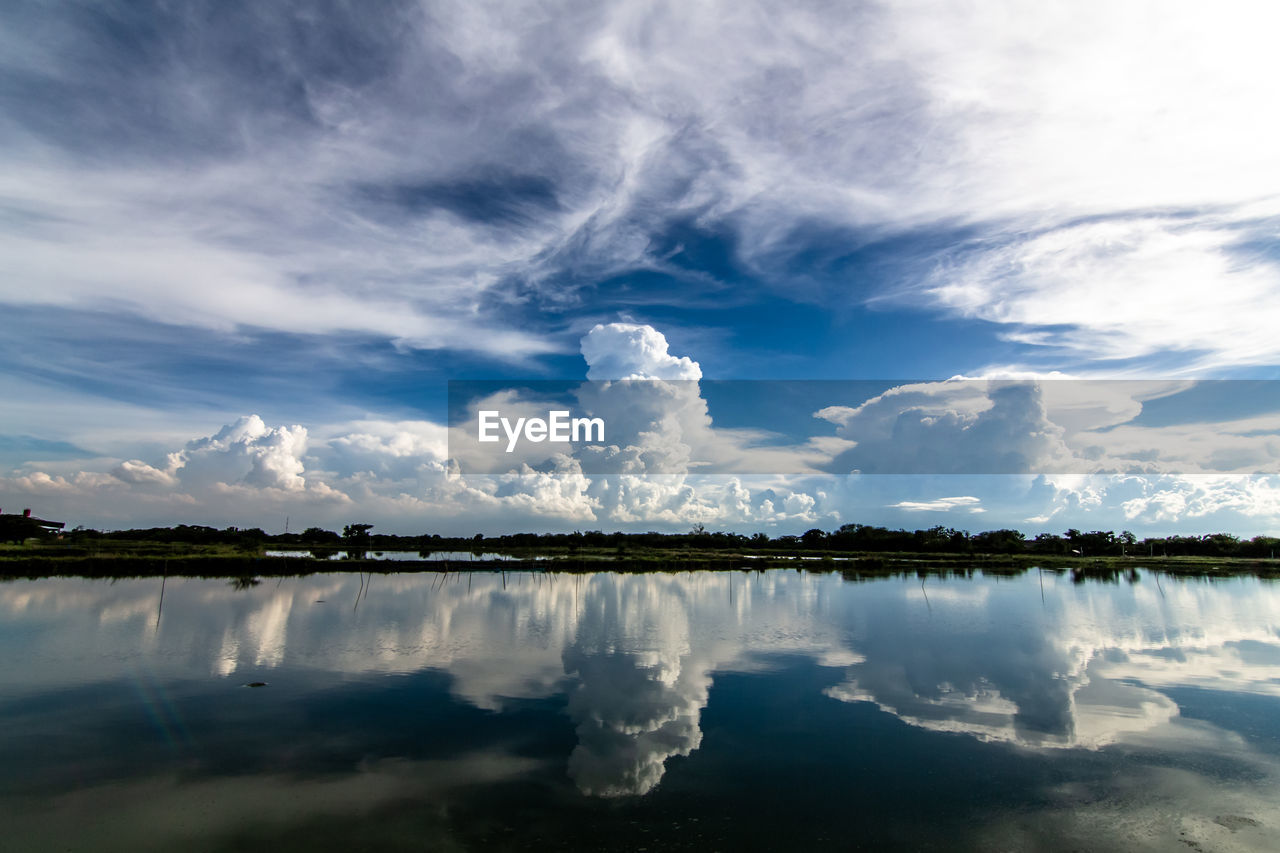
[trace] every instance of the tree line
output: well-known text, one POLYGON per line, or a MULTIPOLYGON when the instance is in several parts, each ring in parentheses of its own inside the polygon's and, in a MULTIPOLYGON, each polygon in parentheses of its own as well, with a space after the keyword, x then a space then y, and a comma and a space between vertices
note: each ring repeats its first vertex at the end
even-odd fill
POLYGON ((269 534, 259 528, 215 527, 195 525, 100 532, 79 527, 66 535, 70 539, 161 542, 200 545, 224 544, 252 548, 271 546, 369 550, 468 551, 548 550, 553 551, 687 549, 725 551, 903 552, 937 554, 1000 554, 1173 557, 1178 556, 1273 558, 1280 549, 1280 538, 1259 535, 1246 540, 1227 533, 1138 538, 1131 532, 1065 530, 1062 534, 1042 533, 1029 538, 1017 529, 999 529, 975 533, 943 526, 912 530, 849 523, 830 531, 815 528, 798 535, 745 534, 707 530, 700 525, 684 533, 576 531, 569 533, 528 533, 463 537, 434 534, 410 536, 371 533, 374 525, 354 522, 340 532, 312 526, 298 533, 269 534))

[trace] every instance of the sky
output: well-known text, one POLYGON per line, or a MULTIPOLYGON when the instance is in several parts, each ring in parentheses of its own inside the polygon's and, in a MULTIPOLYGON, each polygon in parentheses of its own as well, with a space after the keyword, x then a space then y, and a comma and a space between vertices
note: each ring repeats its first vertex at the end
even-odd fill
POLYGON ((368 522, 379 532, 460 534, 572 529, 798 531, 850 523, 1060 532, 1070 527, 1168 533, 1280 533, 1280 396, 1263 380, 1280 380, 1280 109, 1275 106, 1277 8, 1267 3, 1103 2, 917 3, 6 3, 0 11, 0 508, 101 528, 187 523, 281 529, 368 522), (629 377, 686 382, 667 408, 625 407, 618 470, 595 470, 580 457, 523 460, 504 474, 467 474, 451 453, 450 380, 586 382, 579 403, 608 404, 599 384, 629 377), (764 424, 714 392, 726 380, 778 391, 764 424), (869 380, 878 391, 851 385, 813 399, 826 380, 869 380), (1016 466, 988 464, 1014 445, 1016 466), (805 427, 778 437, 778 420, 805 427))

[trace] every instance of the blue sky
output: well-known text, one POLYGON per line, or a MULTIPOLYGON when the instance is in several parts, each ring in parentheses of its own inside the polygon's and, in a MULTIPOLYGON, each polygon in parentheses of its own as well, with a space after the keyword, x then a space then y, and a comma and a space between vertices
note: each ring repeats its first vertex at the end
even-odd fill
POLYGON ((280 527, 283 517, 330 526, 364 519, 396 532, 707 526, 792 532, 853 521, 922 526, 1280 532, 1275 423, 1222 387, 1140 400, 1129 420, 1139 424, 1257 422, 1200 432, 1262 436, 1230 472, 1150 471, 1102 481, 976 480, 698 482, 693 478, 631 504, 561 470, 489 485, 448 484, 445 383, 464 378, 587 378, 582 340, 596 327, 649 330, 610 338, 618 363, 663 370, 641 343, 696 364, 705 379, 903 379, 1051 375, 1175 379, 1280 378, 1280 162, 1274 155, 1275 10, 1260 3, 883 4, 415 3, 10 3, 6 4, 0 25, 0 505, 95 526, 185 522, 280 527))

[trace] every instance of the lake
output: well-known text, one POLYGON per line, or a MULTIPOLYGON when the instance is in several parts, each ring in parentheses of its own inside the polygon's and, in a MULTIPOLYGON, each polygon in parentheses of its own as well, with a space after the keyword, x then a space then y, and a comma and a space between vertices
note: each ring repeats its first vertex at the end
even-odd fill
POLYGON ((496 572, 369 575, 335 573, 248 582, 186 578, 17 580, 0 583, 0 847, 17 850, 614 849, 639 850, 815 849, 1216 851, 1280 850, 1280 583, 1253 578, 1181 579, 1142 570, 1111 584, 1033 570, 1018 576, 845 578, 840 574, 787 570, 659 574, 496 572))
POLYGON ((265 557, 293 557, 303 559, 322 559, 334 561, 340 561, 356 557, 365 560, 376 560, 398 562, 509 562, 525 560, 539 560, 548 559, 546 555, 515 556, 498 552, 442 551, 363 550, 356 552, 350 552, 343 550, 316 553, 310 550, 296 549, 269 549, 264 551, 265 557))

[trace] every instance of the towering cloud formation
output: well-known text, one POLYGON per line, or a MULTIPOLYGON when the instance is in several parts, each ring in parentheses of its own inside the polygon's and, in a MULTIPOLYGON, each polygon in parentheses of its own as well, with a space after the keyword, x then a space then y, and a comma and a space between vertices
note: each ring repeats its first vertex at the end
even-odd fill
POLYGON ((259 416, 254 413, 225 426, 214 435, 190 441, 184 450, 169 454, 165 468, 157 468, 139 460, 128 460, 117 466, 112 473, 123 481, 135 484, 171 485, 179 483, 188 488, 203 488, 217 483, 299 491, 305 488, 303 456, 307 448, 308 431, 299 425, 268 428, 259 416))
POLYGON ((580 404, 609 423, 609 448, 585 448, 582 455, 592 471, 608 472, 594 479, 588 492, 607 518, 619 522, 639 522, 648 519, 676 524, 748 522, 772 522, 782 519, 812 520, 815 501, 810 495, 785 489, 783 494, 754 494, 737 479, 696 478, 697 466, 745 453, 740 435, 715 429, 699 384, 702 368, 690 358, 670 355, 664 334, 649 326, 615 323, 595 326, 580 342, 590 381, 576 393, 580 404))
POLYGON ((305 487, 302 457, 307 448, 307 430, 299 425, 268 428, 258 415, 250 415, 226 426, 215 435, 189 443, 184 453, 186 461, 181 470, 183 479, 205 477, 215 481, 296 491, 305 487))
POLYGON ((676 357, 669 354, 667 340, 662 333, 650 326, 625 323, 596 324, 581 341, 581 352, 588 365, 588 380, 656 379, 669 380, 697 380, 702 378, 700 366, 688 357, 676 357))
POLYGON ((839 425, 838 434, 854 442, 854 446, 834 459, 831 470, 841 472, 912 474, 986 473, 1017 474, 1070 469, 1072 456, 1062 439, 1063 430, 1049 420, 1038 382, 956 382, 897 387, 854 408, 829 406, 815 415, 839 425))
MULTIPOLYGON (((684 527, 693 524, 770 523, 785 519, 814 520, 815 498, 789 489, 754 494, 738 480, 697 477, 697 466, 744 452, 742 438, 736 434, 715 429, 700 388, 701 368, 693 359, 671 355, 665 336, 651 326, 627 323, 597 324, 580 341, 590 380, 572 388, 576 410, 604 420, 605 442, 577 447, 569 458, 564 445, 525 442, 511 455, 491 444, 482 446, 475 441, 475 417, 479 410, 500 410, 504 416, 539 416, 562 404, 538 399, 538 387, 504 389, 466 402, 470 415, 452 428, 451 448, 461 461, 464 474, 470 470, 500 474, 494 496, 510 506, 526 504, 531 511, 539 505, 558 515, 572 506, 575 518, 630 524, 648 521, 684 527), (529 499, 536 493, 548 499, 543 503, 529 499), (548 481, 551 477, 562 480, 554 489, 548 481)), ((485 489, 483 478, 475 478, 474 488, 485 489)))
MULTIPOLYGON (((790 438, 760 429, 727 429, 714 423, 699 363, 671 352, 664 334, 649 325, 614 323, 594 326, 580 341, 590 381, 558 388, 558 402, 540 398, 537 384, 502 389, 465 405, 533 417, 569 405, 606 423, 605 443, 581 445, 525 442, 510 457, 498 450, 494 468, 467 467, 475 426, 445 427, 430 422, 361 420, 326 426, 268 425, 257 415, 245 416, 170 453, 100 464, 96 470, 31 468, 8 480, 15 492, 54 501, 50 514, 119 525, 109 510, 148 506, 156 523, 201 520, 201 512, 257 527, 263 514, 301 516, 315 512, 326 524, 347 523, 352 502, 392 531, 421 532, 426 517, 448 532, 542 528, 548 524, 687 528, 696 524, 750 531, 785 523, 794 532, 851 521, 928 526, 944 513, 982 514, 985 527, 1059 526, 1117 526, 1117 517, 1134 529, 1198 518, 1219 529, 1258 533, 1258 520, 1280 519, 1277 435, 1280 414, 1235 415, 1212 423, 1170 419, 1171 400, 1216 392, 1192 382, 1088 382, 1018 373, 1015 378, 963 379, 896 386, 869 398, 855 385, 819 385, 836 398, 846 386, 852 399, 816 409, 813 433, 790 438), (921 478, 847 477, 850 473, 941 476, 1019 474, 976 482, 931 482, 921 478), (1141 417, 1153 400, 1165 404, 1164 423, 1141 417), (461 429, 471 441, 454 441, 461 429)), ((1275 392, 1266 384, 1252 389, 1248 404, 1265 410, 1275 392)))

